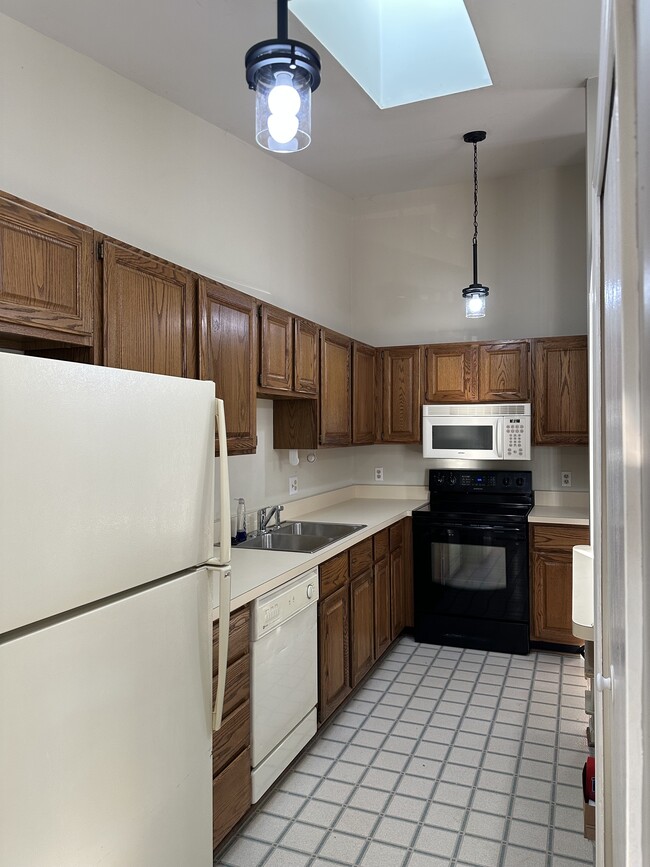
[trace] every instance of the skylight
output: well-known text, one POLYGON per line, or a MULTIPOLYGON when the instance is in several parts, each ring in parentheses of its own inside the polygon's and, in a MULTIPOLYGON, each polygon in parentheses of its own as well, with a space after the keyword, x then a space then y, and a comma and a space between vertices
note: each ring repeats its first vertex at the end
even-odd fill
POLYGON ((489 86, 492 82, 475 33, 463 0, 291 0, 290 10, 337 60, 382 109, 489 86))

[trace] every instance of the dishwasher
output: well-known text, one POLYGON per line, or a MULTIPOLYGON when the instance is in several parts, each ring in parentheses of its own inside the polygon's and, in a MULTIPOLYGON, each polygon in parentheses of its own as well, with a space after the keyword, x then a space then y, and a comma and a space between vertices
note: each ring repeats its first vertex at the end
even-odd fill
POLYGON ((252 802, 256 803, 315 734, 317 726, 317 629, 318 569, 313 568, 277 589, 258 598, 252 605, 251 636, 251 732, 252 802))

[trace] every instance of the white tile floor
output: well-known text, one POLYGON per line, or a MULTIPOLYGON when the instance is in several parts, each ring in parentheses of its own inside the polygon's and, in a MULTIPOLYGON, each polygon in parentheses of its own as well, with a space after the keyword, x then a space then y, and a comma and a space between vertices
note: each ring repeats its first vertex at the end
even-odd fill
POLYGON ((305 755, 260 804, 215 864, 225 867, 327 867, 346 865, 377 867, 561 867, 593 864, 593 845, 582 837, 581 772, 586 753, 583 662, 579 656, 533 652, 527 657, 418 644, 406 636, 394 646, 347 705, 324 728, 305 755))

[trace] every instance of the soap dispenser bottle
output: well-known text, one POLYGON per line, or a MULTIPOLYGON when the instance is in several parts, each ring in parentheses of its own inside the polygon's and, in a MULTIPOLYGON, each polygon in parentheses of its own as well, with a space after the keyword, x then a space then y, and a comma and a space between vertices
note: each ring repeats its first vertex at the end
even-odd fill
POLYGON ((238 544, 246 540, 247 536, 246 529, 246 511, 244 498, 238 498, 237 502, 238 502, 236 513, 236 523, 235 544, 238 544))

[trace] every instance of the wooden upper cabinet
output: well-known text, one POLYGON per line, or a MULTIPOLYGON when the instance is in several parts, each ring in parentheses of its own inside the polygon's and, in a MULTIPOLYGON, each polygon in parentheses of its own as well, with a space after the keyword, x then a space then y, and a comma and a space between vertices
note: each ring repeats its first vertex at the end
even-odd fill
POLYGON ((294 369, 293 386, 296 393, 317 395, 319 386, 319 328, 317 324, 305 319, 294 317, 294 369))
POLYGON ((326 329, 321 329, 320 344, 321 376, 320 399, 320 433, 319 440, 321 445, 349 445, 351 441, 351 339, 326 329))
POLYGON ((192 378, 197 376, 197 304, 195 275, 184 269, 139 250, 106 238, 102 243, 103 249, 102 287, 104 318, 104 335, 103 358, 107 366, 192 378))
POLYGON ((527 401, 530 397, 530 344, 528 340, 493 343, 479 343, 479 401, 527 401))
POLYGON ((382 442, 415 443, 420 441, 421 433, 421 346, 405 346, 403 347, 391 347, 380 350, 382 367, 382 442))
POLYGON ((478 400, 478 348, 477 344, 460 343, 431 345, 425 347, 425 402, 453 403, 474 402, 478 400))
POLYGON ((293 316, 288 312, 263 303, 260 307, 260 361, 259 384, 262 388, 291 392, 293 384, 293 316))
MULTIPOLYGON (((224 400, 228 453, 233 454, 252 453, 256 447, 256 388, 255 384, 257 353, 257 301, 251 297, 211 280, 199 278, 199 302, 201 314, 201 332, 199 354, 199 375, 201 379, 211 379, 215 382, 216 395, 224 400)), ((215 447, 218 453, 219 442, 215 439, 215 447)))
POLYGON ((352 347, 352 444, 371 444, 375 442, 377 437, 377 414, 376 381, 377 375, 376 350, 372 347, 353 340, 352 347))
POLYGON ((588 444, 588 361, 586 336, 571 337, 543 338, 534 341, 533 352, 534 380, 534 444, 539 445, 588 444))
POLYGON ((0 332, 44 339, 63 341, 70 344, 88 345, 92 343, 93 317, 94 242, 92 229, 3 194, 0 198, 0 332))

